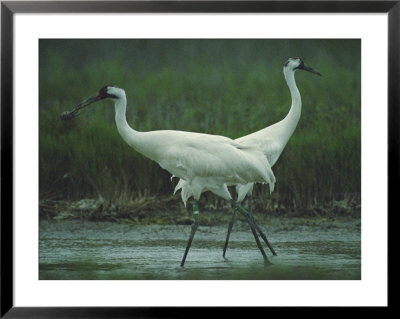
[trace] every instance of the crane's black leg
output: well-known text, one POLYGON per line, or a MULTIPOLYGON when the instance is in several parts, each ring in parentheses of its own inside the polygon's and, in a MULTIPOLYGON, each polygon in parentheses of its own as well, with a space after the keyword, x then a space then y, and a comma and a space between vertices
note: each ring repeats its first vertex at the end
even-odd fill
POLYGON ((194 221, 191 227, 191 232, 183 258, 181 262, 181 267, 183 267, 188 253, 192 242, 196 231, 198 227, 198 216, 199 214, 198 201, 194 201, 193 208, 193 213, 194 221))
POLYGON ((235 206, 234 209, 231 219, 229 223, 227 235, 223 251, 223 257, 225 257, 226 250, 228 245, 230 235, 233 225, 235 217, 237 210, 237 209, 235 206))
POLYGON ((245 216, 250 227, 258 247, 264 258, 264 263, 268 265, 271 264, 259 240, 255 227, 254 223, 249 213, 241 206, 236 202, 233 200, 231 200, 232 204, 233 204, 234 208, 241 212, 245 216))
POLYGON ((264 241, 274 256, 276 256, 277 255, 275 251, 269 242, 266 236, 262 231, 255 221, 254 217, 252 213, 252 196, 248 196, 248 211, 253 222, 257 230, 264 241))

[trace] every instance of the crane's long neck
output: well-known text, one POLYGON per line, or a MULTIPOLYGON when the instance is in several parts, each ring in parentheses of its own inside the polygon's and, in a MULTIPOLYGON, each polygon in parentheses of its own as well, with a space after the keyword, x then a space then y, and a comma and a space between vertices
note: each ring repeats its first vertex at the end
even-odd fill
POLYGON ((130 146, 143 155, 153 160, 158 161, 160 156, 159 147, 160 142, 152 136, 151 132, 140 132, 135 130, 128 125, 126 118, 126 107, 127 103, 125 95, 123 97, 116 100, 115 103, 115 119, 117 128, 119 133, 125 142, 130 146))
POLYGON ((295 71, 288 69, 284 68, 284 75, 291 94, 292 102, 291 107, 286 117, 281 121, 281 125, 283 129, 282 134, 282 138, 285 139, 285 145, 293 133, 299 121, 301 113, 301 109, 302 105, 300 93, 296 85, 295 79, 294 75, 295 71))
POLYGON ((141 140, 141 132, 138 132, 130 127, 126 119, 126 109, 127 101, 125 95, 115 101, 115 120, 118 131, 121 136, 126 143, 132 147, 138 150, 141 148, 142 141, 141 140))

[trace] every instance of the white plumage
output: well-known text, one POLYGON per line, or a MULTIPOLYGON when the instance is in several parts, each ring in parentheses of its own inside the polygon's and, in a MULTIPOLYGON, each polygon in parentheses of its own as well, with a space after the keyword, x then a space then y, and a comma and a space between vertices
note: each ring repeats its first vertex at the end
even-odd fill
POLYGON ((124 90, 111 86, 104 89, 110 95, 115 96, 115 118, 118 131, 126 143, 145 156, 155 161, 174 176, 186 181, 187 185, 182 195, 184 204, 191 195, 198 201, 202 192, 211 191, 225 199, 231 199, 231 196, 225 184, 245 184, 251 182, 274 184, 275 179, 267 159, 259 148, 255 146, 243 145, 226 137, 192 132, 164 130, 145 132, 139 132, 131 128, 126 121, 126 98, 124 90))
MULTIPOLYGON (((185 206, 188 199, 193 196, 195 200, 199 199, 201 192, 210 191, 223 198, 228 200, 232 199, 227 187, 227 185, 245 184, 250 180, 256 182, 265 183, 269 184, 270 189, 274 190, 275 178, 267 159, 259 148, 254 146, 243 145, 221 136, 214 136, 211 140, 210 135, 200 134, 197 137, 195 134, 196 145, 189 141, 187 145, 184 145, 183 158, 174 159, 176 152, 175 148, 166 152, 171 152, 171 157, 166 156, 159 162, 160 166, 168 170, 175 176, 179 177, 185 175, 180 180, 175 188, 174 193, 181 189, 181 195, 185 206)), ((176 148, 180 148, 183 146, 181 142, 176 148)), ((192 136, 187 136, 187 138, 192 138, 192 136)))

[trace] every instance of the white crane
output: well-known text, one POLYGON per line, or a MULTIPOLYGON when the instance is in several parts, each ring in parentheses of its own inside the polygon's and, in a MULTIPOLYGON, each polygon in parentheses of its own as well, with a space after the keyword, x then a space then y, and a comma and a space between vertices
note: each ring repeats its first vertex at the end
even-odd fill
POLYGON ((259 241, 253 221, 248 212, 233 200, 226 185, 246 184, 251 182, 268 183, 273 189, 275 179, 268 160, 257 146, 245 145, 222 136, 180 131, 168 130, 141 132, 132 129, 127 122, 126 117, 127 100, 124 89, 109 85, 101 88, 97 94, 83 101, 72 112, 65 112, 61 115, 61 119, 69 119, 75 117, 79 110, 97 101, 108 98, 113 100, 115 104, 115 120, 118 131, 125 142, 137 151, 150 159, 155 161, 163 168, 185 181, 188 185, 186 189, 190 189, 190 195, 194 197, 195 203, 193 207, 194 213, 194 220, 186 249, 181 263, 183 267, 194 236, 198 226, 198 201, 202 192, 209 190, 227 200, 231 201, 235 208, 245 215, 252 231, 253 235, 266 263, 270 263, 259 241))
MULTIPOLYGON (((301 58, 295 57, 287 60, 284 65, 283 69, 283 73, 291 94, 292 102, 289 112, 284 119, 272 125, 251 134, 235 139, 235 141, 249 145, 256 145, 261 149, 272 167, 277 161, 284 149, 288 141, 292 135, 300 119, 302 103, 301 96, 296 84, 295 77, 296 70, 304 70, 321 76, 321 74, 305 64, 301 58)), ((255 222, 252 213, 252 194, 254 183, 250 183, 245 185, 239 183, 236 187, 239 204, 247 194, 248 197, 249 207, 248 211, 255 225, 261 236, 274 255, 276 254, 266 237, 255 222)), ((225 244, 223 252, 223 257, 225 255, 236 212, 234 211, 229 225, 225 244)))
MULTIPOLYGON (((300 118, 302 105, 299 91, 296 85, 294 74, 298 70, 305 70, 321 76, 321 74, 310 67, 305 65, 301 58, 294 57, 287 60, 284 65, 283 69, 283 73, 291 94, 292 102, 290 110, 284 119, 272 125, 251 134, 235 139, 235 142, 239 142, 243 145, 252 145, 260 148, 268 160, 271 167, 276 163, 297 125, 300 118)), ((253 190, 254 183, 248 183, 246 184, 240 183, 236 185, 238 197, 237 202, 240 203, 247 195, 249 204, 248 211, 253 222, 260 235, 274 255, 276 254, 265 235, 255 221, 252 214, 252 199, 251 195, 253 190)), ((235 208, 229 223, 227 235, 223 251, 223 257, 225 255, 234 221, 236 213, 235 208)), ((180 180, 177 185, 175 191, 182 188, 182 197, 187 199, 188 193, 186 189, 186 181, 180 180)), ((270 187, 270 193, 274 189, 270 187)))

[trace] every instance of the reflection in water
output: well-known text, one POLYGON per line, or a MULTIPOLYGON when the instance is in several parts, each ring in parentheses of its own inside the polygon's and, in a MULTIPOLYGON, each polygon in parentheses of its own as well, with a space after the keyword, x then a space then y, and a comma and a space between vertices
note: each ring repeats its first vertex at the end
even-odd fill
POLYGON ((184 268, 179 267, 191 226, 170 225, 166 226, 153 225, 141 226, 102 222, 90 222, 70 221, 54 222, 42 221, 40 224, 39 279, 103 279, 107 280, 174 279, 204 279, 208 280, 219 279, 273 279, 277 280, 316 279, 334 279, 361 280, 361 245, 360 224, 359 220, 331 221, 302 225, 294 219, 275 219, 263 228, 278 255, 274 257, 265 249, 273 265, 265 268, 262 257, 246 224, 239 222, 235 224, 227 252, 227 260, 221 256, 226 234, 226 226, 199 227, 184 268))

